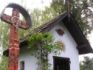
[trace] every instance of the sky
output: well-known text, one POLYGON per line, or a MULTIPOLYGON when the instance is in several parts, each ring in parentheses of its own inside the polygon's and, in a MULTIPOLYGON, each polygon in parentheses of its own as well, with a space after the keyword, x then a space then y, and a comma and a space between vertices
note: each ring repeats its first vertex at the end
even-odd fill
POLYGON ((16 3, 23 6, 24 8, 24 6, 28 9, 34 10, 32 9, 37 8, 41 9, 45 7, 45 6, 49 6, 51 2, 51 0, 0 0, 0 13, 2 10, 7 4, 12 3, 16 3))
MULTIPOLYGON (((24 7, 26 7, 26 9, 29 9, 33 11, 33 9, 37 8, 40 9, 44 9, 45 6, 49 6, 51 2, 51 0, 0 0, 0 15, 2 11, 7 4, 12 3, 16 3, 24 7), (22 1, 23 1, 23 2, 22 3, 22 1), (24 3, 24 1, 25 1, 25 2, 24 3)), ((92 47, 93 47, 93 31, 89 36, 89 41, 92 47)), ((81 59, 79 59, 80 61, 83 60, 83 56, 86 56, 87 55, 83 55, 78 57, 81 59)), ((93 56, 92 54, 91 54, 87 54, 88 57, 89 56, 91 59, 93 56)), ((0 48, 1 52, 2 50, 1 49, 3 48, 0 48)), ((9 12, 9 11, 8 10, 8 12, 9 12)), ((0 54, 1 54, 1 53, 0 52, 0 54)))

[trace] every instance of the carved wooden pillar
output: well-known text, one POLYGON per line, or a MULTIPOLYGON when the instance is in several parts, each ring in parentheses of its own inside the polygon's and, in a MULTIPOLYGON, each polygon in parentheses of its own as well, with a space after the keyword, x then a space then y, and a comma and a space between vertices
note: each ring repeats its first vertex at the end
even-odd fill
POLYGON ((13 9, 12 18, 11 16, 11 21, 13 24, 14 25, 10 25, 10 29, 9 38, 9 63, 8 70, 18 70, 18 64, 19 50, 19 44, 18 31, 17 32, 18 28, 17 30, 18 26, 17 28, 18 22, 19 18, 18 20, 19 16, 19 11, 18 13, 17 9, 13 9))

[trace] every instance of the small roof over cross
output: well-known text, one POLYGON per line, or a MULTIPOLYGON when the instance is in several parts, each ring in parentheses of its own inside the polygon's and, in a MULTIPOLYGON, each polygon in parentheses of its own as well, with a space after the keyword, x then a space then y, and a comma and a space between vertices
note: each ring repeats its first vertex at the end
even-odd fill
POLYGON ((23 7, 21 7, 20 5, 13 3, 11 3, 5 7, 5 9, 3 11, 1 16, 1 18, 4 21, 12 25, 17 25, 19 28, 28 29, 31 26, 31 19, 28 13, 23 7), (10 8, 13 8, 13 13, 12 13, 12 16, 9 16, 10 15, 4 14, 4 12, 6 8, 10 7, 10 8), (23 17, 25 18, 25 21, 23 21, 19 19, 19 13, 22 14, 23 17), (19 11, 21 11, 19 12, 19 11), (17 8, 17 9, 16 9, 17 8), (16 24, 17 23, 17 24, 16 24))

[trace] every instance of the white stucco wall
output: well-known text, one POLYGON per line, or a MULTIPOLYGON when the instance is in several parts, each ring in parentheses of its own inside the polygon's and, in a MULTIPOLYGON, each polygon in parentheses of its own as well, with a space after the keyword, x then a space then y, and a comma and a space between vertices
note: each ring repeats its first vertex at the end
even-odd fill
POLYGON ((25 65, 24 69, 25 68, 24 70, 37 70, 38 66, 37 68, 37 59, 34 57, 30 55, 32 54, 28 53, 24 53, 26 54, 21 54, 19 58, 19 62, 18 67, 19 65, 18 70, 20 70, 20 61, 24 61, 25 65))
MULTIPOLYGON (((59 56, 60 57, 65 57, 70 58, 70 62, 71 62, 70 66, 70 70, 79 70, 79 57, 78 52, 76 48, 77 44, 76 43, 73 39, 69 32, 68 31, 63 24, 62 27, 60 25, 56 25, 56 27, 55 27, 50 31, 52 34, 56 42, 57 41, 62 41, 64 44, 65 50, 63 51, 62 52, 59 56), (64 30, 64 35, 62 36, 58 35, 56 31, 55 30, 59 28, 62 28, 63 32, 64 30)), ((53 56, 55 56, 55 54, 51 53, 49 56, 49 63, 51 63, 53 65, 53 56)), ((51 69, 54 70, 52 68, 54 67, 52 66, 51 65, 51 69)))
MULTIPOLYGON (((77 45, 68 31, 63 24, 62 27, 60 25, 56 25, 56 27, 55 27, 50 31, 53 36, 54 40, 57 41, 62 41, 64 44, 65 50, 63 51, 62 52, 59 56, 60 57, 65 57, 70 58, 70 62, 71 62, 70 66, 70 70, 79 70, 79 61, 78 52, 76 48, 77 45), (62 36, 58 35, 56 31, 54 30, 59 28, 62 28, 64 31, 64 35, 62 36)), ((19 62, 22 61, 26 62, 25 63, 25 70, 36 70, 37 68, 37 63, 36 65, 37 59, 36 58, 32 56, 28 53, 26 52, 28 51, 24 50, 26 53, 25 54, 21 54, 19 60, 19 62)), ((55 56, 54 52, 53 54, 52 52, 51 55, 50 53, 48 57, 49 59, 49 63, 52 64, 50 69, 53 70, 53 56, 55 56)))

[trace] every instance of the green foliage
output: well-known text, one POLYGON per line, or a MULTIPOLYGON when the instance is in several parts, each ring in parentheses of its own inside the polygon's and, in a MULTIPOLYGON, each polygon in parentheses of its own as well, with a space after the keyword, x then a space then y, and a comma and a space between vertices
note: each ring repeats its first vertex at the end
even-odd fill
POLYGON ((73 9, 72 7, 72 12, 75 18, 78 22, 82 30, 85 35, 89 34, 92 30, 93 28, 92 22, 93 20, 92 21, 93 13, 91 9, 89 9, 93 6, 89 6, 93 3, 91 0, 80 0, 76 1, 77 0, 73 1, 73 7, 72 5, 73 9), (89 20, 90 18, 90 22, 89 20))
POLYGON ((56 49, 60 50, 59 49, 61 50, 63 48, 58 46, 63 46, 63 44, 59 42, 57 42, 53 43, 52 35, 49 33, 48 32, 44 33, 38 32, 34 32, 34 34, 33 32, 29 38, 28 37, 29 42, 29 46, 27 47, 29 47, 33 50, 36 50, 36 52, 38 48, 39 50, 41 46, 43 50, 44 48, 47 52, 48 53, 49 53, 55 50, 56 49))
POLYGON ((80 64, 80 69, 83 70, 93 70, 93 58, 91 59, 88 57, 84 57, 84 59, 80 64))
MULTIPOLYGON (((3 45, 1 46, 0 47, 4 47, 3 48, 2 50, 6 49, 8 46, 8 35, 9 29, 7 24, 3 22, 0 21, 0 43, 3 45)), ((3 56, 1 56, 1 57, 0 70, 7 70, 8 62, 8 61, 7 57, 3 56)))
POLYGON ((83 70, 83 67, 81 63, 80 64, 80 70, 83 70))
POLYGON ((42 11, 37 9, 34 9, 32 13, 31 11, 31 15, 32 19, 31 17, 32 21, 32 26, 35 28, 41 25, 42 23, 41 18, 42 18, 41 14, 42 16, 42 11))
POLYGON ((31 50, 31 54, 35 56, 38 60, 38 64, 40 68, 38 69, 43 70, 48 70, 48 65, 49 67, 48 60, 48 54, 52 52, 58 53, 59 52, 63 50, 63 44, 58 43, 60 42, 53 43, 52 39, 53 41, 52 36, 50 33, 43 33, 35 32, 33 33, 32 34, 28 39, 29 41, 29 47, 31 50), (59 50, 59 51, 58 52, 58 50, 59 50))
POLYGON ((9 28, 7 24, 3 22, 0 21, 0 36, 2 44, 4 49, 7 48, 8 42, 8 38, 9 28))
POLYGON ((55 15, 56 17, 56 11, 55 13, 53 9, 49 7, 50 8, 46 7, 44 11, 43 9, 43 11, 38 9, 34 9, 32 13, 31 11, 32 23, 32 28, 36 28, 43 24, 44 24, 53 18, 54 18, 55 15), (52 13, 51 14, 51 12, 52 12, 52 13))
MULTIPOLYGON (((93 16, 93 13, 91 9, 89 8, 92 8, 93 2, 92 0, 74 0, 70 1, 71 5, 70 3, 71 8, 69 7, 70 8, 72 13, 74 17, 77 21, 79 24, 79 25, 81 28, 84 34, 86 35, 91 32, 93 28, 93 23, 92 25, 93 19, 92 20, 93 16), (89 20, 90 18, 90 22, 89 20)), ((65 5, 63 1, 65 0, 52 0, 52 2, 50 8, 52 8, 54 11, 56 16, 57 15, 58 15, 62 13, 67 10, 67 5, 66 3, 65 5)), ((51 14, 54 14, 52 10, 51 14)))
POLYGON ((65 7, 66 8, 64 4, 64 0, 52 0, 51 6, 49 7, 53 8, 53 10, 57 13, 55 14, 59 14, 58 15, 65 11, 65 7))
POLYGON ((0 66, 0 70, 7 70, 8 66, 8 58, 4 56, 3 55, 1 61, 0 66))

